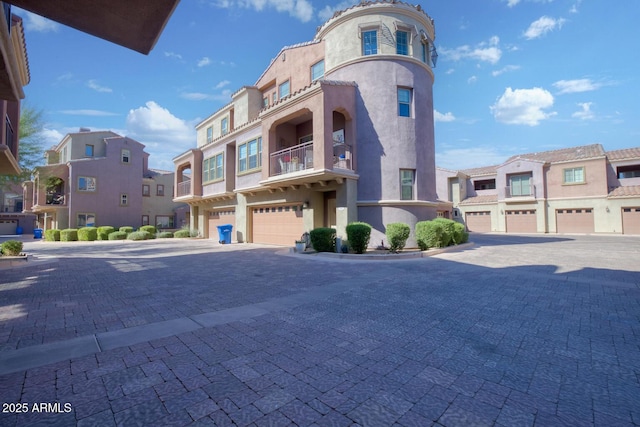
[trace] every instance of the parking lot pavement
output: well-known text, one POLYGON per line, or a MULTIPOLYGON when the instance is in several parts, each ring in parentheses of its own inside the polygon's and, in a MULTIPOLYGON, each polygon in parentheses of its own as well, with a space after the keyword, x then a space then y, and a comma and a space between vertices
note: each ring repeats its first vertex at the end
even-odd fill
POLYGON ((20 268, 0 270, 0 426, 34 425, 254 425, 466 426, 559 425, 640 425, 640 238, 624 236, 541 236, 473 235, 474 247, 423 259, 380 262, 334 261, 314 256, 281 256, 282 249, 255 245, 222 245, 204 240, 73 243, 25 242, 25 250, 38 260, 20 268))

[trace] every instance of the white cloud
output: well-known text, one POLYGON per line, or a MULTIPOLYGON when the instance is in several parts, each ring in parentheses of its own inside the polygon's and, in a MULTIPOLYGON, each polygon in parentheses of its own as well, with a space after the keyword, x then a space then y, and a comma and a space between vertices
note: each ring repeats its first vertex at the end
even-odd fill
POLYGON ((44 127, 39 133, 40 139, 42 140, 45 147, 49 147, 57 145, 61 141, 65 135, 57 130, 48 128, 44 127))
POLYGON ((25 13, 25 18, 24 22, 26 31, 43 32, 43 33, 50 32, 57 32, 61 26, 56 22, 30 12, 24 11, 20 11, 19 14, 25 13))
POLYGON ((502 164, 512 154, 506 153, 501 153, 496 150, 495 146, 486 146, 462 147, 458 147, 454 148, 450 147, 436 151, 436 165, 440 167, 452 170, 458 170, 491 165, 502 164))
POLYGON ((578 111, 573 113, 572 116, 573 118, 577 118, 581 120, 590 120, 595 118, 595 114, 591 111, 591 106, 594 104, 591 102, 588 102, 584 103, 578 103, 577 105, 581 107, 581 110, 578 111))
POLYGON ((521 1, 519 0, 507 0, 507 5, 508 7, 512 7, 516 5, 521 1))
POLYGON ((91 80, 87 82, 87 86, 92 89, 98 92, 105 93, 111 93, 113 89, 103 86, 99 85, 96 80, 91 80))
POLYGON ((223 88, 229 85, 231 82, 227 80, 224 80, 220 82, 213 88, 217 90, 218 90, 223 88))
POLYGON ((174 168, 172 159, 176 156, 195 146, 196 140, 194 127, 199 119, 192 122, 188 122, 175 116, 167 109, 162 107, 153 101, 148 101, 145 105, 129 111, 126 120, 126 135, 132 137, 146 146, 146 151, 150 153, 150 162, 160 168, 170 170, 174 168))
POLYGON ((87 109, 81 109, 77 110, 63 110, 59 112, 66 115, 73 115, 88 116, 97 117, 116 116, 120 114, 111 112, 99 110, 87 109))
POLYGON ((509 72, 515 71, 520 69, 522 67, 515 65, 507 65, 501 69, 493 71, 492 76, 496 77, 502 74, 509 72))
POLYGON ((556 113, 547 113, 545 110, 553 106, 554 100, 553 95, 546 90, 541 88, 523 89, 512 90, 509 86, 502 95, 497 99, 495 104, 490 107, 496 121, 507 124, 518 124, 532 126, 540 125, 540 121, 547 119, 556 113))
POLYGON ((227 89, 220 92, 216 94, 210 94, 199 92, 182 92, 180 95, 181 98, 193 101, 212 101, 229 102, 231 99, 231 91, 227 89))
POLYGON ((576 79, 572 80, 561 80, 552 84, 559 90, 558 94, 562 94, 577 93, 591 91, 599 89, 602 85, 600 83, 596 83, 589 79, 576 79))
POLYGON ((215 6, 227 9, 235 7, 250 9, 252 9, 259 12, 267 8, 275 9, 276 11, 289 13, 289 15, 303 22, 307 22, 312 19, 314 10, 312 4, 307 0, 219 0, 215 2, 215 6))
POLYGON ((318 16, 322 22, 324 22, 330 19, 336 11, 344 10, 352 6, 357 3, 357 1, 345 0, 333 6, 326 6, 318 12, 318 16))
POLYGON ((478 78, 476 78, 478 77, 474 75, 472 76, 471 77, 467 79, 467 83, 470 84, 474 84, 476 83, 478 78))
POLYGON ((174 52, 169 52, 165 51, 164 53, 165 57, 171 58, 179 60, 182 60, 182 56, 181 55, 174 52))
POLYGON ((441 113, 434 109, 434 118, 435 122, 452 122, 456 120, 455 116, 450 112, 445 113, 441 113))
POLYGON ((211 64, 211 62, 210 58, 206 57, 204 57, 198 61, 197 66, 199 67, 203 67, 211 64))
POLYGON ((524 37, 530 40, 541 37, 547 33, 556 29, 561 29, 562 25, 567 21, 562 18, 557 19, 550 17, 546 16, 542 16, 542 17, 530 24, 529 28, 524 32, 524 37))
POLYGON ((569 11, 571 13, 579 13, 578 7, 579 8, 582 2, 582 0, 577 0, 576 3, 574 3, 569 11))
MULTIPOLYGON (((513 7, 520 3, 523 0, 502 0, 506 2, 508 7, 513 7)), ((542 3, 550 3, 554 1, 555 0, 527 0, 531 2, 542 3)))
POLYGON ((473 48, 468 45, 460 46, 454 49, 440 48, 439 51, 444 58, 449 60, 456 61, 467 59, 475 60, 483 62, 487 62, 494 64, 498 62, 502 55, 502 51, 499 46, 499 36, 494 36, 489 39, 489 41, 480 43, 473 48))

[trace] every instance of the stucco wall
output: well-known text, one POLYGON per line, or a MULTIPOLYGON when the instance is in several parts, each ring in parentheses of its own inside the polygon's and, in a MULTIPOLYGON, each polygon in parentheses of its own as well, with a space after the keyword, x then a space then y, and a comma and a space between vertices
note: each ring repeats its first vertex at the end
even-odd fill
POLYGON ((602 159, 565 163, 551 164, 547 173, 547 196, 549 199, 560 198, 585 197, 594 196, 605 196, 608 192, 606 159, 602 159), (585 182, 578 184, 564 184, 564 170, 568 168, 577 168, 584 166, 585 182))

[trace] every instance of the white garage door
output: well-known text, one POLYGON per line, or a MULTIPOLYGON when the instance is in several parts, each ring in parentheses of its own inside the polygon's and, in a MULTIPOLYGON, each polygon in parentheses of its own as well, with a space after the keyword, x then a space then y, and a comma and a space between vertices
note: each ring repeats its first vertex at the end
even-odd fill
POLYGON ((593 209, 589 208, 585 208, 583 209, 560 209, 556 210, 556 225, 558 233, 594 233, 594 218, 593 209))
POLYGON ((302 211, 302 206, 298 205, 290 205, 284 206, 255 207, 252 210, 252 242, 257 243, 275 244, 280 245, 293 246, 296 240, 300 239, 304 231, 302 211))
POLYGON ((628 208, 622 208, 623 230, 623 234, 640 234, 640 207, 632 207, 628 208))
POLYGON ((465 218, 466 220, 467 229, 472 232, 491 232, 491 211, 479 211, 477 212, 466 212, 465 218))
POLYGON ((15 235, 16 233, 17 224, 17 220, 0 220, 0 235, 15 235))

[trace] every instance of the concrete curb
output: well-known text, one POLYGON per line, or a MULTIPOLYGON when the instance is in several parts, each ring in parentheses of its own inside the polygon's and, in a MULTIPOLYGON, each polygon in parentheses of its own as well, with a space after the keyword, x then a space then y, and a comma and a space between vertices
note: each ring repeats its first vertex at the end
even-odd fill
POLYGON ((395 254, 391 253, 377 254, 350 254, 323 252, 317 252, 297 253, 294 248, 289 248, 287 252, 279 252, 281 254, 299 257, 305 257, 310 259, 319 258, 327 260, 371 261, 391 261, 417 259, 425 258, 444 253, 468 249, 476 245, 472 242, 443 248, 434 248, 426 251, 404 252, 395 254))

